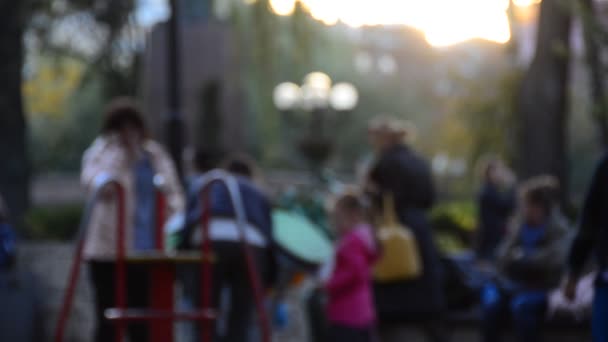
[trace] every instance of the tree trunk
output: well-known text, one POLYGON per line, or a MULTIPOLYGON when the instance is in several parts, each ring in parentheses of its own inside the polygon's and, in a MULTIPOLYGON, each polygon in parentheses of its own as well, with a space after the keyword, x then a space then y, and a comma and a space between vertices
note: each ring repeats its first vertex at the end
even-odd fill
POLYGON ((15 223, 20 225, 29 201, 29 167, 26 144, 27 137, 21 90, 22 80, 23 52, 23 37, 25 18, 25 6, 22 1, 6 1, 0 1, 0 80, 0 141, 0 155, 4 158, 0 165, 0 194, 4 197, 10 211, 11 216, 15 223))
MULTIPOLYGON (((564 2, 556 0, 544 0, 541 5, 535 56, 522 82, 517 105, 520 125, 519 130, 519 146, 518 171, 521 178, 525 179, 542 174, 550 174, 559 178, 564 189, 567 189, 567 88, 569 76, 569 40, 572 14, 564 2)), ((568 192, 564 191, 564 197, 568 192)))
POLYGON ((597 26, 596 7, 593 0, 581 0, 581 17, 583 24, 585 45, 589 76, 592 109, 591 110, 592 117, 596 122, 599 132, 599 136, 602 148, 606 149, 608 146, 608 108, 605 97, 605 88, 603 78, 604 74, 604 70, 600 56, 600 48, 597 38, 597 26))

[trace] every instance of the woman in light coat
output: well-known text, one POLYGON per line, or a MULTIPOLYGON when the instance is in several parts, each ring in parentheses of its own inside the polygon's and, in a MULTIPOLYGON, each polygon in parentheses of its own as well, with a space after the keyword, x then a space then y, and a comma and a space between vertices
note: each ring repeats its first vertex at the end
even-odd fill
MULTIPOLYGON (((158 184, 166 199, 166 218, 184 210, 184 197, 173 163, 162 147, 156 142, 149 139, 144 121, 139 110, 131 99, 121 98, 111 102, 105 112, 101 134, 84 154, 82 166, 81 180, 88 193, 92 194, 102 179, 110 178, 118 181, 125 189, 125 244, 127 252, 151 250, 155 247, 154 234, 156 214, 156 192, 158 184)), ((84 255, 90 266, 90 273, 96 300, 97 327, 95 341, 105 342, 114 340, 114 327, 103 318, 104 311, 115 305, 114 293, 117 228, 117 198, 115 189, 109 187, 102 190, 100 199, 93 209, 84 251, 84 255)), ((128 285, 127 294, 129 307, 146 307, 148 303, 149 276, 146 268, 142 266, 128 266, 127 271, 128 285)), ((129 334, 131 342, 148 341, 148 333, 145 325, 130 324, 129 334)))

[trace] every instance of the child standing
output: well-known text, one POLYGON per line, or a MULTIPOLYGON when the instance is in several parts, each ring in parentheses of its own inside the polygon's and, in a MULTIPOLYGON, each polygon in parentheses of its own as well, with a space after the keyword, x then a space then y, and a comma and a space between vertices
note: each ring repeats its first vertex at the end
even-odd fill
POLYGON ((372 291, 372 267, 379 255, 372 228, 366 221, 365 208, 360 198, 352 193, 341 196, 336 202, 333 215, 334 224, 339 237, 336 253, 334 269, 329 279, 325 284, 325 289, 328 295, 327 314, 329 325, 329 341, 367 342, 374 341, 376 317, 375 308, 372 291))

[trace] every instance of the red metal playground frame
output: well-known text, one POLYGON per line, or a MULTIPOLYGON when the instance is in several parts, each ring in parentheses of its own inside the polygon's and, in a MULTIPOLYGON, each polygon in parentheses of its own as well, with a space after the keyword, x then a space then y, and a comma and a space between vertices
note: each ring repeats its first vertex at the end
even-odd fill
POLYGON ((213 253, 209 233, 211 199, 209 195, 211 185, 218 183, 227 187, 234 208, 249 278, 253 291, 263 342, 271 342, 271 329, 264 302, 262 285, 245 234, 245 215, 236 179, 218 170, 202 180, 198 188, 201 197, 202 209, 201 225, 203 241, 200 253, 177 254, 165 252, 163 224, 166 217, 166 200, 161 186, 157 187, 155 240, 157 248, 152 252, 127 254, 127 249, 125 241, 126 227, 125 189, 118 181, 108 178, 100 179, 87 203, 80 226, 76 248, 65 294, 56 327, 54 342, 64 342, 65 331, 70 314, 83 260, 83 254, 90 218, 101 192, 109 188, 114 191, 117 203, 116 280, 115 284, 116 302, 115 308, 108 309, 105 314, 106 318, 116 324, 116 342, 124 342, 128 323, 137 321, 150 323, 150 342, 172 342, 174 338, 173 323, 178 320, 198 321, 201 326, 201 342, 212 342, 214 322, 216 315, 212 307, 212 291, 213 284, 212 273, 213 253), (202 284, 201 288, 202 308, 191 311, 175 311, 174 299, 175 266, 182 263, 197 263, 201 265, 202 284), (151 307, 144 309, 127 308, 127 264, 151 264, 151 307))

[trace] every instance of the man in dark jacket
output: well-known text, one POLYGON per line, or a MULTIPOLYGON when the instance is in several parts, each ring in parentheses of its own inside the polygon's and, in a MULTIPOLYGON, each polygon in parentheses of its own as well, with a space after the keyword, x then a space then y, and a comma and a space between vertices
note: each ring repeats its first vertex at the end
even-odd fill
MULTIPOLYGON (((238 185, 246 221, 243 228, 237 223, 236 211, 226 184, 215 183, 210 186, 209 193, 210 205, 209 209, 210 219, 208 232, 217 260, 214 264, 213 280, 214 286, 213 294, 215 306, 224 305, 221 300, 223 290, 227 290, 230 295, 228 314, 225 331, 216 330, 216 337, 218 341, 239 342, 248 340, 254 311, 254 294, 240 237, 242 228, 254 260, 255 267, 263 286, 270 286, 273 280, 276 267, 271 243, 272 228, 271 205, 267 197, 253 182, 253 167, 248 160, 242 157, 232 159, 226 163, 225 168, 238 185)), ((194 191, 189 201, 184 238, 186 243, 181 246, 185 248, 199 246, 202 241, 200 223, 203 209, 198 195, 194 191)), ((205 177, 222 171, 213 171, 203 176, 199 181, 205 181, 205 177)), ((199 291, 195 289, 191 295, 196 298, 199 291)), ((196 184, 193 189, 199 189, 196 184)))
POLYGON ((591 253, 595 251, 599 268, 596 283, 593 310, 593 319, 592 323, 594 342, 608 342, 608 155, 597 166, 585 201, 577 235, 571 248, 568 261, 569 269, 568 277, 564 288, 565 296, 570 299, 575 299, 576 293, 576 287, 591 253))
POLYGON ((404 142, 413 133, 407 126, 401 123, 390 120, 370 130, 372 143, 377 149, 378 159, 370 171, 368 188, 376 197, 376 203, 381 203, 381 199, 384 194, 394 195, 397 214, 402 223, 411 229, 417 241, 423 267, 422 274, 418 279, 392 283, 375 283, 375 295, 380 323, 405 322, 421 322, 427 329, 434 341, 443 341, 444 337, 436 323, 444 309, 444 300, 440 258, 432 236, 431 228, 425 212, 434 204, 435 194, 431 171, 427 162, 404 142))

